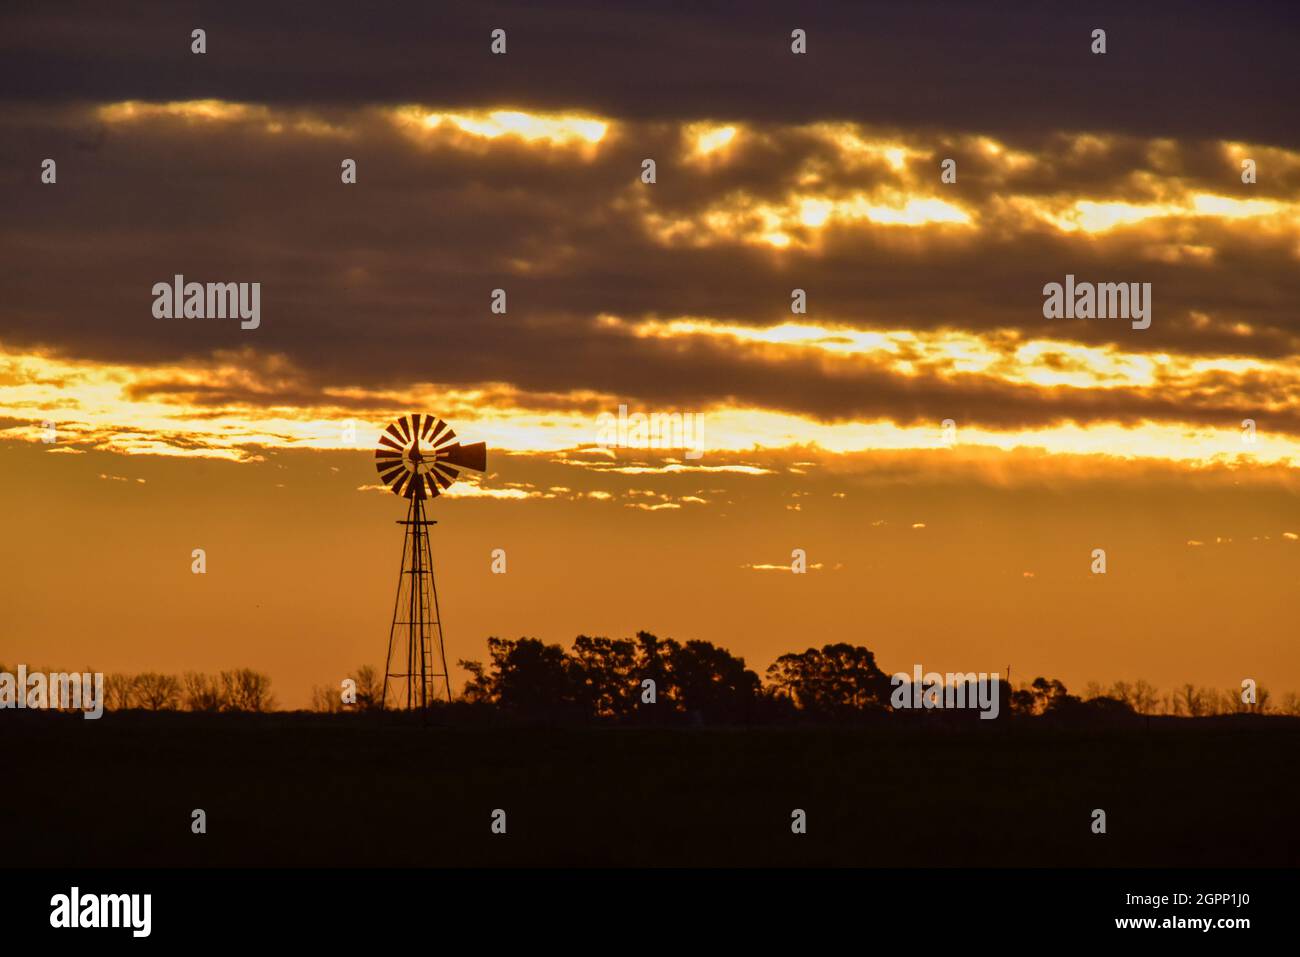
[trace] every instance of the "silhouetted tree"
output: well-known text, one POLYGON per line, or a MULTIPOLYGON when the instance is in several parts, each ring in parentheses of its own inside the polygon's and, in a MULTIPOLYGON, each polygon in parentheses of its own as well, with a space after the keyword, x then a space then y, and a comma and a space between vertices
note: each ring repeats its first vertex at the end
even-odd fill
POLYGON ((1135 682, 1117 681, 1107 690, 1095 681, 1089 682, 1083 698, 1086 704, 1091 705, 1099 702, 1098 709, 1118 713, 1127 711, 1142 714, 1151 714, 1156 710, 1159 700, 1157 689, 1144 680, 1140 679, 1135 682), (1116 707, 1115 702, 1123 707, 1116 707))
POLYGON ((578 709, 575 703, 575 684, 570 662, 560 645, 547 645, 536 639, 524 638, 514 641, 490 637, 488 643, 491 670, 487 672, 479 662, 460 662, 473 676, 466 688, 466 697, 472 701, 488 701, 497 705, 504 712, 521 716, 556 718, 573 716, 578 709))
POLYGON ((193 671, 184 673, 182 696, 185 708, 194 712, 214 712, 222 710, 223 700, 221 684, 216 677, 193 671))
POLYGON ((138 706, 150 710, 172 710, 179 707, 181 696, 180 682, 175 676, 149 672, 136 676, 134 693, 138 706))
POLYGON ((311 698, 311 710, 324 713, 337 713, 344 710, 342 699, 341 690, 329 687, 313 686, 311 698))
POLYGON ((1264 713, 1268 711, 1270 695, 1268 689, 1262 686, 1256 686, 1256 700, 1253 704, 1242 700, 1243 690, 1230 689, 1222 693, 1220 713, 1264 713))
POLYGON ((1032 687, 1022 687, 1010 691, 1009 695, 1010 713, 1021 716, 1032 716, 1036 714, 1036 697, 1032 687))
POLYGON ((1032 682, 1029 690, 1033 698, 1033 712, 1040 715, 1061 713, 1074 708, 1082 702, 1078 697, 1069 694, 1065 686, 1058 680, 1039 677, 1032 682))
POLYGON ((1149 715, 1156 711, 1159 700, 1159 693, 1156 687, 1142 679, 1138 679, 1133 686, 1132 695, 1130 703, 1137 713, 1149 715))
POLYGON ((812 715, 828 717, 841 717, 866 710, 881 710, 888 707, 891 688, 889 677, 877 666, 873 653, 864 647, 839 643, 826 645, 821 649, 810 648, 803 653, 782 655, 767 670, 768 681, 776 692, 788 696, 799 708, 812 715))
POLYGON ((661 639, 649 632, 639 631, 635 640, 635 660, 634 665, 637 694, 636 700, 639 719, 659 723, 671 718, 679 709, 671 683, 670 663, 673 655, 680 647, 676 641, 661 639), (648 679, 655 683, 655 704, 642 704, 643 682, 648 679))
POLYGON ((576 639, 570 655, 570 673, 573 683, 576 702, 584 713, 600 717, 623 716, 635 710, 638 701, 636 667, 636 648, 630 640, 612 640, 602 637, 590 637, 583 635, 576 639))
POLYGON ((139 706, 136 698, 137 676, 121 673, 113 673, 105 676, 105 706, 110 710, 127 710, 139 706))
POLYGON ((475 703, 492 703, 493 682, 492 677, 486 674, 485 667, 481 662, 467 659, 459 659, 456 664, 470 675, 463 688, 459 697, 466 702, 475 703))
POLYGON ((1192 684, 1187 683, 1176 691, 1173 698, 1173 713, 1180 716, 1199 717, 1206 713, 1206 705, 1202 692, 1196 689, 1192 684))
POLYGON ((367 664, 358 668, 353 678, 356 684, 356 702, 355 706, 357 710, 371 710, 380 707, 383 690, 383 683, 375 668, 367 664))
POLYGON ((232 671, 224 671, 220 675, 223 709, 231 711, 260 712, 271 710, 275 707, 274 699, 270 692, 270 677, 249 669, 239 669, 232 671))
POLYGON ((761 684, 757 674, 746 668, 744 660, 708 642, 694 640, 672 648, 669 664, 670 678, 675 698, 689 715, 708 723, 726 723, 747 722, 753 718, 761 684))

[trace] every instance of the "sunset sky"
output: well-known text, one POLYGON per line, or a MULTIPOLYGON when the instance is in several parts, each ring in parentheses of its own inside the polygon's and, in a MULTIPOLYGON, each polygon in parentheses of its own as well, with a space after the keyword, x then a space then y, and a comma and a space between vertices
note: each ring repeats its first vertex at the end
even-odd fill
POLYGON ((34 5, 0 14, 0 496, 6 522, 0 553, 0 662, 113 671, 262 669, 288 707, 363 663, 382 664, 401 550, 404 503, 378 485, 372 450, 380 429, 398 414, 430 411, 488 449, 488 471, 430 506, 449 659, 483 658, 488 635, 569 643, 579 633, 625 637, 640 629, 724 645, 761 672, 779 653, 842 640, 868 645, 886 670, 993 671, 1058 677, 1073 689, 1117 679, 1300 691, 1296 622, 1300 545, 1300 65, 1298 18, 1285 7, 1109 6, 1054 17, 1008 8, 722 5, 687 14, 595 3, 564 5, 563 25, 532 3, 384 13, 333 2, 294 12, 162 5, 130 22, 90 3, 75 16, 34 5), (198 282, 261 282, 261 322, 153 317, 151 286, 179 274, 198 282), (1081 281, 1152 284, 1152 321, 1044 319, 1043 286, 1081 281), (702 414, 703 452, 599 448, 599 415, 629 412, 702 414), (808 54, 790 53, 791 29, 807 30, 808 54), (207 30, 207 54, 189 52, 193 28, 207 30), (191 574, 192 549, 206 549, 208 574, 191 574), (507 30, 507 54, 488 51, 495 27, 507 30), (790 573, 794 548, 807 551, 808 574, 790 573), (1088 49, 1096 27, 1107 29, 1107 54, 1088 49), (1093 549, 1107 550, 1107 574, 1091 573, 1093 549), (807 314, 791 313, 793 289, 806 290, 807 314), (43 159, 57 161, 57 183, 41 183, 43 159), (496 548, 507 551, 507 574, 490 573, 496 548), (943 159, 956 160, 957 182, 940 182, 943 159), (506 290, 506 314, 491 311, 492 290, 506 290), (355 186, 339 179, 346 158, 357 163, 355 186), (643 159, 656 160, 656 183, 641 182, 643 159))

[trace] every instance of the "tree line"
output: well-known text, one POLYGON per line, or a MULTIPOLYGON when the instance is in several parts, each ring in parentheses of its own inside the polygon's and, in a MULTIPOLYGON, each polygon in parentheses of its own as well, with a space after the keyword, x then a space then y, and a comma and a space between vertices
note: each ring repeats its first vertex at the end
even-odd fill
MULTIPOLYGON (((251 669, 236 669, 213 674, 188 671, 180 675, 153 672, 135 673, 111 673, 104 676, 104 706, 106 710, 126 710, 216 712, 265 712, 275 710, 278 704, 271 690, 271 680, 269 676, 251 669)), ((14 673, 13 669, 0 664, 0 672, 14 673)))
MULTIPOLYGON (((457 697, 457 706, 485 709, 510 717, 582 722, 731 724, 812 722, 837 724, 876 719, 880 715, 936 712, 894 712, 890 699, 895 687, 867 647, 839 642, 779 656, 760 677, 743 659, 707 641, 662 639, 644 630, 628 640, 578 635, 570 649, 527 637, 516 640, 488 638, 488 661, 459 660, 469 679, 457 697)), ((1020 687, 999 681, 999 714, 1023 717, 1098 719, 1110 716, 1164 715, 1198 717, 1235 713, 1300 714, 1300 699, 1293 693, 1276 705, 1265 687, 1257 688, 1254 704, 1243 703, 1240 691, 1184 686, 1163 693, 1145 680, 1119 681, 1108 687, 1090 682, 1082 695, 1071 694, 1060 680, 1038 677, 1020 687)), ((383 684, 373 668, 365 667, 355 674, 355 703, 344 705, 336 689, 316 688, 312 708, 323 711, 371 710, 378 707, 383 684)))
POLYGON ((190 671, 179 676, 150 672, 132 675, 116 673, 105 676, 106 707, 112 710, 126 710, 134 708, 149 710, 185 710, 197 712, 263 712, 275 710, 278 704, 271 690, 270 676, 245 668, 210 674, 190 671))
MULTIPOLYGON (((488 661, 464 660, 457 662, 470 676, 452 705, 514 718, 580 722, 720 725, 812 723, 842 724, 873 720, 884 715, 944 714, 922 710, 893 711, 890 700, 895 687, 867 647, 838 642, 779 656, 760 677, 743 659, 705 640, 679 642, 642 631, 629 640, 579 635, 569 650, 531 638, 487 640, 488 661)), ((1300 700, 1294 692, 1275 702, 1266 687, 1256 688, 1254 703, 1244 703, 1240 690, 1220 690, 1186 684, 1163 693, 1145 680, 1119 681, 1104 687, 1092 681, 1080 695, 1072 694, 1059 680, 1040 677, 1020 686, 999 681, 999 715, 1087 719, 1147 715, 1199 717, 1238 713, 1266 713, 1300 716, 1300 700)), ((110 710, 221 712, 264 712, 278 709, 269 676, 250 668, 211 673, 114 673, 105 676, 105 707, 110 710)), ((363 665, 340 686, 314 688, 310 708, 319 712, 371 711, 380 708, 383 682, 375 668, 363 665)), ((976 715, 968 709, 964 714, 948 713, 957 721, 976 715)))

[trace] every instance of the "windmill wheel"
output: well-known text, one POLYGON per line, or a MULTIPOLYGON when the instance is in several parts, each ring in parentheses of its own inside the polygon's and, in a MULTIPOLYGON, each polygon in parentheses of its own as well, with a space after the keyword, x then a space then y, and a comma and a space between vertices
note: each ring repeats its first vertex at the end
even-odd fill
POLYGON ((397 419, 381 433, 375 456, 377 469, 383 483, 400 497, 422 499, 435 497, 453 484, 462 470, 486 471, 486 446, 482 442, 466 445, 457 442, 454 430, 442 420, 430 414, 410 414, 397 419))

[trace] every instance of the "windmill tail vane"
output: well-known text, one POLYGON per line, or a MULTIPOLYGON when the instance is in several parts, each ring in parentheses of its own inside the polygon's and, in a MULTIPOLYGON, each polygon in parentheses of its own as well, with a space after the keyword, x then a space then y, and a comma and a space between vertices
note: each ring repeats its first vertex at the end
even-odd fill
POLYGON ((428 528, 437 523, 427 517, 425 502, 440 495, 453 484, 463 471, 486 471, 486 446, 482 442, 462 445, 449 425, 434 415, 412 414, 395 419, 381 434, 375 455, 377 470, 383 483, 399 496, 409 500, 406 519, 398 523, 405 527, 402 564, 389 638, 381 707, 425 708, 438 697, 438 681, 443 684, 448 702, 452 697, 428 528))

